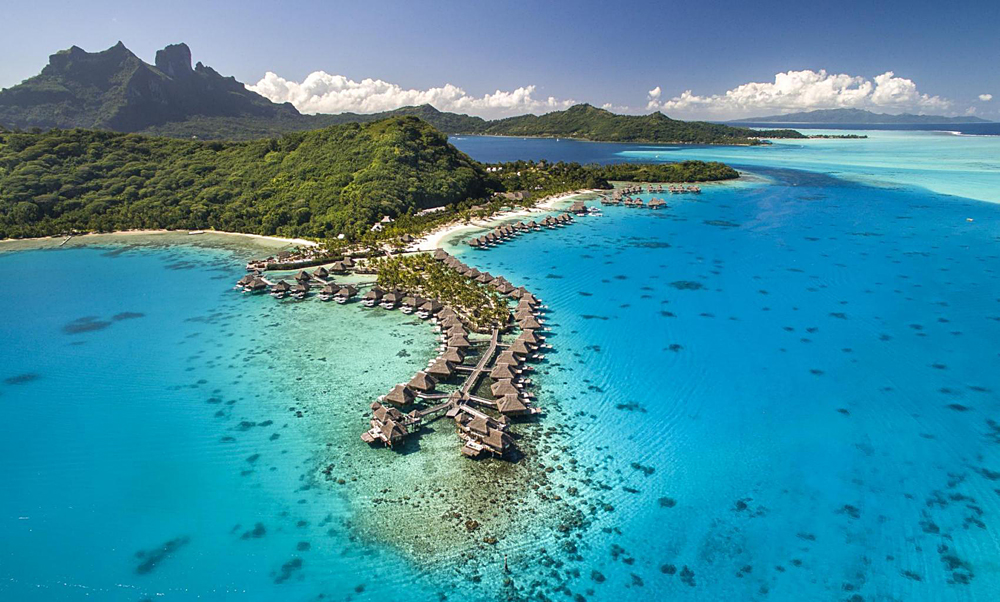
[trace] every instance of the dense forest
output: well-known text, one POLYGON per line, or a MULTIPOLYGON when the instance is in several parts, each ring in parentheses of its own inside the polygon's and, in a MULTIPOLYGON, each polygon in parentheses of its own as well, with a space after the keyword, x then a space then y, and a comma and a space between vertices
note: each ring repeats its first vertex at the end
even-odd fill
POLYGON ((488 122, 487 128, 478 133, 512 136, 562 137, 596 141, 646 143, 714 144, 760 144, 759 138, 803 138, 802 134, 793 130, 772 130, 765 132, 719 124, 704 122, 688 122, 672 119, 658 112, 647 115, 619 115, 582 103, 568 109, 538 116, 526 115, 488 122))
POLYGON ((47 235, 76 230, 105 231, 140 228, 217 229, 251 233, 322 238, 357 234, 381 217, 486 196, 498 186, 478 164, 446 142, 446 136, 412 116, 367 124, 351 124, 271 139, 236 143, 186 141, 89 130, 53 130, 42 134, 0 133, 0 238, 47 235))
POLYGON ((739 177, 736 171, 720 163, 630 164, 582 166, 574 163, 520 162, 483 166, 449 144, 445 135, 415 117, 396 117, 377 122, 342 125, 270 139, 241 142, 197 141, 79 129, 31 133, 0 131, 0 239, 133 229, 209 229, 319 239, 361 240, 384 215, 401 218, 384 236, 416 231, 477 205, 496 201, 495 192, 521 191, 527 204, 545 195, 585 188, 609 188, 612 180, 667 182, 720 180, 739 177), (448 206, 449 211, 426 218, 414 217, 420 210, 448 206))

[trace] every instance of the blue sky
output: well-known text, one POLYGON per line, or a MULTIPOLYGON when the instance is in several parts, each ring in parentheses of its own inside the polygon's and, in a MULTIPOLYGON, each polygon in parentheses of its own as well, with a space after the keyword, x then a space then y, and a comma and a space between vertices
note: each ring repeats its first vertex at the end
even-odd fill
POLYGON ((836 106, 856 106, 890 112, 967 113, 1000 119, 1000 1, 946 3, 921 1, 845 2, 491 2, 476 6, 470 2, 223 2, 178 0, 154 3, 89 0, 85 2, 33 2, 5 6, 5 33, 0 39, 0 87, 8 87, 40 71, 52 52, 75 44, 93 52, 120 41, 150 63, 157 48, 180 40, 190 44, 195 59, 249 84, 276 100, 290 100, 306 112, 370 111, 427 99, 440 108, 492 116, 558 109, 576 100, 632 113, 657 109, 683 117, 728 117, 836 106), (776 83, 775 74, 793 72, 776 83))

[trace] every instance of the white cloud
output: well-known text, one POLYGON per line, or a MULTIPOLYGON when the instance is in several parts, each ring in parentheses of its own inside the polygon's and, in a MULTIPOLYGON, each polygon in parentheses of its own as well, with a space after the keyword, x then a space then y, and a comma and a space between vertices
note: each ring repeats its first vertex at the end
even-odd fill
POLYGON ((562 100, 551 97, 541 99, 533 97, 537 87, 530 85, 507 91, 500 90, 478 97, 470 96, 462 88, 449 84, 422 90, 405 88, 383 80, 365 79, 359 82, 340 75, 332 75, 322 71, 316 71, 307 76, 301 83, 287 80, 269 71, 260 81, 247 87, 275 102, 290 102, 303 113, 339 113, 344 112, 373 113, 411 105, 430 104, 440 110, 473 114, 491 118, 535 112, 547 112, 564 109, 576 103, 572 100, 562 100))
POLYGON ((949 100, 920 93, 912 80, 895 76, 891 70, 870 80, 863 77, 844 74, 831 74, 824 71, 801 70, 776 74, 773 82, 753 82, 744 84, 720 94, 707 96, 696 95, 690 89, 673 98, 661 100, 659 86, 649 92, 647 108, 669 112, 684 116, 697 115, 714 118, 729 118, 759 116, 764 114, 837 108, 858 108, 896 112, 948 111, 952 104, 949 100))
POLYGON ((980 101, 987 102, 991 101, 993 99, 993 95, 991 94, 985 93, 987 94, 980 94, 978 97, 980 101))

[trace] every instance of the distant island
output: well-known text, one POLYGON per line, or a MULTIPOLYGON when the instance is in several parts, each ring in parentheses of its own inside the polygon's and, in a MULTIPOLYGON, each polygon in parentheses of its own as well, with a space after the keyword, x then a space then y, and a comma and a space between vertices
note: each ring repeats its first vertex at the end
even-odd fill
POLYGON ((863 125, 940 124, 990 123, 990 121, 973 116, 953 117, 939 116, 935 115, 893 114, 876 113, 871 111, 859 109, 841 108, 843 109, 827 109, 751 118, 730 121, 729 123, 750 123, 803 124, 852 124, 863 125))
POLYGON ((278 104, 250 90, 234 78, 224 76, 199 62, 193 68, 191 51, 185 43, 170 45, 156 53, 154 64, 145 63, 120 42, 107 50, 91 53, 75 46, 52 55, 41 73, 0 92, 0 125, 14 130, 87 128, 185 138, 241 140, 275 137, 289 132, 319 129, 333 125, 379 121, 390 117, 417 116, 446 134, 466 134, 571 138, 580 140, 636 143, 749 145, 762 144, 766 138, 803 138, 802 134, 793 130, 760 131, 721 124, 674 120, 658 112, 648 115, 619 115, 585 104, 542 115, 525 115, 490 121, 472 116, 443 112, 427 104, 374 114, 303 115, 289 103, 278 104))

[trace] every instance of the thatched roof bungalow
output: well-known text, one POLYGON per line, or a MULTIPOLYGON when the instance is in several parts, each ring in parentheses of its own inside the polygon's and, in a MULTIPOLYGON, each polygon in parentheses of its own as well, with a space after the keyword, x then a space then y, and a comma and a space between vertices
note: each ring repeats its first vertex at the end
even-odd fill
POLYGON ((383 400, 398 406, 404 406, 413 402, 415 398, 415 395, 412 389, 408 385, 398 384, 386 395, 383 400))
POLYGON ((433 391, 435 389, 437 382, 432 376, 423 371, 418 371, 410 381, 409 380, 408 386, 416 391, 427 392, 433 391))

